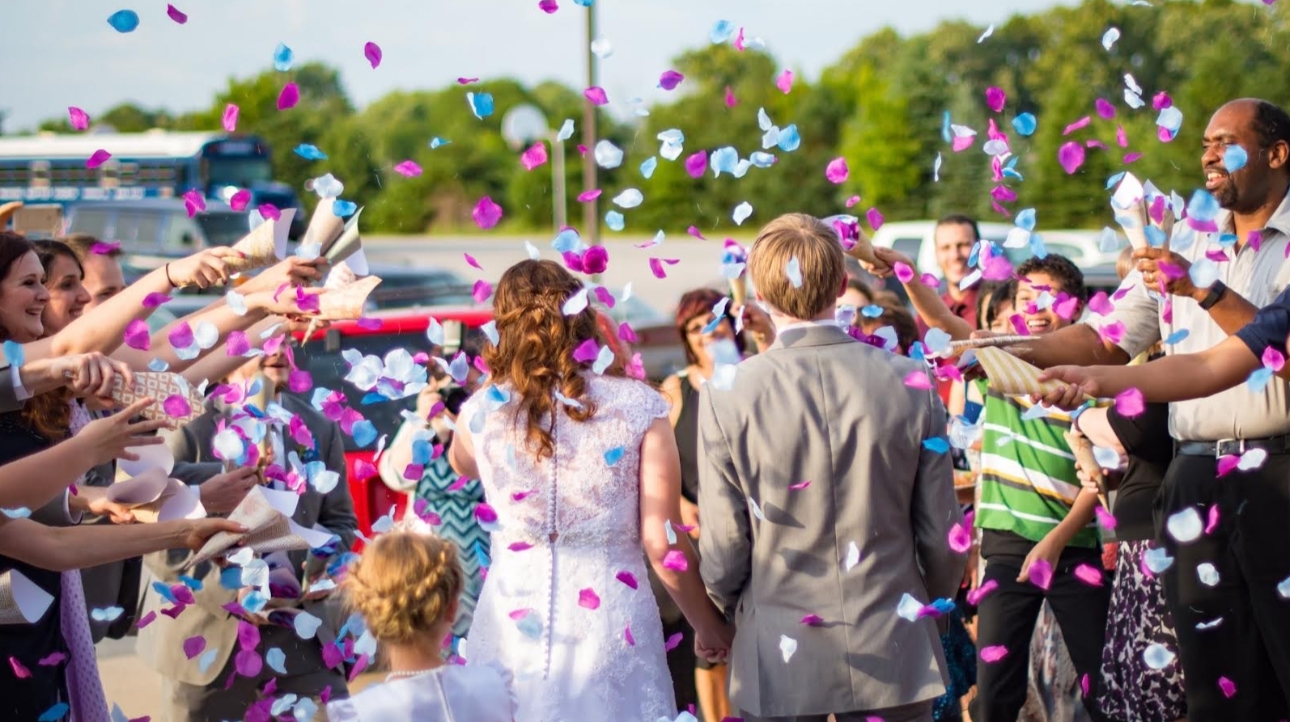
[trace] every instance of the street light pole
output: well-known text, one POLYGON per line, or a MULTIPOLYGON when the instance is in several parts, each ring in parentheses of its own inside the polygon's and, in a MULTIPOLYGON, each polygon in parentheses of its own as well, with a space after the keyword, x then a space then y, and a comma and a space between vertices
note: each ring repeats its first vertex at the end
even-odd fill
MULTIPOLYGON (((588 149, 583 159, 583 178, 584 192, 597 188, 597 168, 594 155, 594 149, 597 142, 597 119, 596 106, 587 100, 584 106, 583 131, 583 144, 588 149)), ((596 16, 598 3, 593 1, 587 8, 586 25, 586 36, 584 44, 587 63, 587 88, 598 85, 598 71, 597 58, 591 50, 591 44, 596 36, 596 16)), ((590 245, 599 245, 599 225, 598 198, 583 203, 583 236, 590 245)))

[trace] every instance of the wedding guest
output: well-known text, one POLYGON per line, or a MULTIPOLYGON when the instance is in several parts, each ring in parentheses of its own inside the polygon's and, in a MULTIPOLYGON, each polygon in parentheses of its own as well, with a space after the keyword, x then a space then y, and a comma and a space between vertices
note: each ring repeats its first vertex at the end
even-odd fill
POLYGON ((447 664, 441 655, 447 638, 452 632, 464 581, 455 543, 424 531, 418 532, 405 527, 379 535, 349 568, 342 587, 348 605, 360 613, 389 665, 384 683, 375 685, 348 699, 330 702, 326 709, 331 722, 385 722, 396 718, 432 722, 512 722, 518 714, 511 673, 497 661, 463 665, 447 664))

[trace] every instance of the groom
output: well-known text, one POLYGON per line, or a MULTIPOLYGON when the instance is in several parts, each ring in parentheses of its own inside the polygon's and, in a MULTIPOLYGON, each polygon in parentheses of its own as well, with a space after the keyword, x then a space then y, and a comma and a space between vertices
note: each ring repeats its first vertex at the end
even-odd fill
POLYGON ((843 254, 833 229, 814 217, 789 213, 764 227, 750 252, 748 272, 775 325, 778 339, 767 351, 740 364, 730 391, 705 386, 700 397, 700 427, 705 459, 700 475, 701 572, 713 601, 736 619, 737 632, 731 652, 731 698, 744 719, 823 722, 832 713, 839 722, 862 722, 872 715, 889 722, 931 721, 933 700, 945 692, 946 668, 935 620, 914 613, 935 599, 953 597, 961 581, 965 560, 947 545, 951 527, 963 520, 953 490, 950 459, 942 450, 947 417, 922 364, 856 341, 833 322, 835 299, 847 288, 843 254))

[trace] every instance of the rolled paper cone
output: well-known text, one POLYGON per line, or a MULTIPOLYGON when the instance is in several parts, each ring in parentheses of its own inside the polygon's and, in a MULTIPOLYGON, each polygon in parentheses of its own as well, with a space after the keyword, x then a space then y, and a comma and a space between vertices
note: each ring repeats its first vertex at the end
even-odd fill
POLYGON ((310 220, 309 226, 300 242, 301 245, 317 244, 323 253, 341 235, 345 227, 344 221, 334 213, 334 199, 326 198, 320 200, 310 220))
POLYGON ((260 225, 231 247, 246 256, 242 258, 230 258, 225 260, 226 267, 235 272, 245 272, 274 265, 286 257, 287 237, 290 226, 290 214, 294 214, 294 209, 286 209, 278 220, 269 220, 260 225))
POLYGON ((970 349, 1006 347, 1033 341, 1034 336, 1016 335, 1009 335, 985 338, 951 341, 948 345, 946 350, 940 354, 933 354, 934 356, 947 358, 958 356, 970 349))
POLYGON ((333 265, 345 260, 362 248, 358 222, 362 210, 361 208, 345 223, 343 231, 334 241, 323 247, 322 252, 328 263, 333 265))
POLYGON ((0 575, 0 625, 26 625, 34 623, 42 618, 51 605, 53 597, 28 579, 25 575, 16 570, 9 570, 0 575))
POLYGON ((316 317, 311 319, 309 324, 302 339, 302 343, 308 343, 310 339, 318 328, 321 322, 319 318, 316 317))
POLYGON ((375 288, 383 280, 376 276, 367 276, 343 288, 325 292, 319 296, 319 311, 318 318, 322 320, 349 320, 361 318, 368 297, 375 288))
POLYGON ((1110 511, 1110 506, 1108 502, 1108 490, 1105 482, 1105 478, 1100 465, 1097 461, 1091 443, 1087 438, 1080 434, 1068 430, 1063 433, 1066 440, 1076 458, 1077 465, 1096 482, 1099 490, 1099 500, 1103 507, 1110 511))
POLYGON ((1038 379, 1042 372, 1031 364, 999 348, 985 347, 976 349, 977 357, 986 373, 991 388, 1005 395, 1021 396, 1028 395, 1042 396, 1066 388, 1067 384, 1054 380, 1040 382, 1038 379))
POLYGON ((746 303, 747 295, 747 283, 745 275, 741 275, 730 280, 730 286, 732 301, 735 308, 743 307, 746 303))
POLYGON ((143 417, 150 420, 169 420, 181 424, 189 423, 205 412, 205 400, 202 394, 194 387, 175 374, 163 372, 136 372, 134 376, 135 382, 131 388, 125 388, 122 377, 118 376, 114 379, 112 399, 120 407, 126 407, 143 398, 152 398, 156 403, 140 412, 143 417), (184 396, 189 406, 189 413, 181 417, 170 417, 164 409, 164 401, 174 395, 184 396))
POLYGON ((324 289, 337 290, 342 289, 358 280, 359 276, 347 261, 340 261, 331 268, 323 285, 324 289))

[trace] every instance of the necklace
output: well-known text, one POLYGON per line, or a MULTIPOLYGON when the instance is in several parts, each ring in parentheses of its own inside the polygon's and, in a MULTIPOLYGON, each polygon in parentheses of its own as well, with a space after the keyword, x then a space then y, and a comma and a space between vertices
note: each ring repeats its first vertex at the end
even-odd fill
POLYGON ((399 671, 388 673, 385 680, 387 683, 393 679, 398 678, 411 678, 435 672, 442 667, 434 667, 425 669, 417 670, 399 671))

